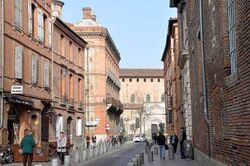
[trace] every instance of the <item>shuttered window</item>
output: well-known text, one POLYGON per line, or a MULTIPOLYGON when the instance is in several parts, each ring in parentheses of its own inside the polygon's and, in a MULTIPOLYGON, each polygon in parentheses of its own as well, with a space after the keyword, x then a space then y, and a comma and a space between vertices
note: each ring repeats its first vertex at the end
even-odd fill
POLYGON ((23 59, 22 61, 23 57, 23 46, 19 46, 15 47, 15 78, 18 79, 22 79, 22 65, 23 67, 22 63, 23 59))
POLYGON ((231 73, 235 73, 237 70, 237 64, 236 47, 236 29, 235 12, 235 1, 233 0, 228 0, 228 8, 227 6, 228 14, 228 22, 229 24, 228 29, 229 36, 230 52, 231 69, 231 73))
POLYGON ((38 25, 38 39, 42 41, 44 41, 44 18, 43 13, 39 8, 38 10, 38 16, 37 14, 38 19, 37 17, 38 21, 37 23, 38 25))
POLYGON ((38 73, 38 66, 37 55, 36 54, 32 54, 32 84, 37 84, 37 79, 38 81, 37 77, 38 73))
POLYGON ((57 116, 56 125, 56 137, 59 138, 60 136, 60 132, 63 132, 63 127, 64 129, 63 124, 63 117, 60 115, 57 116))
POLYGON ((50 19, 49 18, 48 25, 48 46, 51 47, 52 45, 52 24, 50 19))
POLYGON ((76 136, 81 136, 82 134, 82 119, 81 118, 77 118, 76 121, 76 136))
POLYGON ((15 16, 14 22, 15 26, 21 29, 22 29, 22 0, 14 0, 14 4, 15 16))
POLYGON ((49 60, 45 60, 44 63, 44 87, 48 88, 49 86, 49 60))
POLYGON ((33 32, 33 21, 32 14, 33 16, 32 11, 32 1, 30 0, 28 0, 28 31, 31 35, 33 32))

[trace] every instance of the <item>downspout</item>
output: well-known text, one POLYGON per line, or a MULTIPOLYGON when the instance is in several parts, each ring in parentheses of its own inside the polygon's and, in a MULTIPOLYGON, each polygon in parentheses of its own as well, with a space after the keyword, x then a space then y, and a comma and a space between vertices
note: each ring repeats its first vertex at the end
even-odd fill
POLYGON ((204 41, 204 31, 203 14, 203 0, 201 0, 199 1, 200 23, 200 29, 201 47, 201 54, 202 72, 202 83, 203 99, 203 103, 204 113, 205 117, 204 117, 207 123, 208 127, 208 132, 207 130, 208 138, 208 154, 209 158, 211 156, 210 143, 210 123, 208 115, 208 109, 207 92, 206 81, 205 62, 205 58, 204 41))
POLYGON ((3 118, 4 102, 4 89, 3 91, 4 85, 4 0, 1 0, 2 14, 1 12, 2 17, 1 24, 2 31, 1 32, 1 44, 2 42, 1 53, 2 56, 1 61, 2 61, 1 66, 1 71, 2 69, 1 76, 2 74, 1 83, 1 101, 0 116, 0 128, 4 127, 3 126, 3 118))

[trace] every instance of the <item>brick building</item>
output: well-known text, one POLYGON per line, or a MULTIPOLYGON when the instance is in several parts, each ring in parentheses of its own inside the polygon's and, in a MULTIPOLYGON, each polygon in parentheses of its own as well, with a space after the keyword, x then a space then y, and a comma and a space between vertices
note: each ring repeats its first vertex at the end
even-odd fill
POLYGON ((176 133, 179 137, 180 133, 181 135, 180 131, 181 127, 184 127, 183 118, 185 114, 183 116, 183 110, 181 102, 183 101, 181 97, 181 93, 183 90, 181 84, 181 73, 179 65, 179 44, 178 25, 177 18, 171 18, 169 19, 168 30, 168 34, 166 39, 166 43, 162 58, 162 60, 164 64, 164 75, 165 89, 166 103, 167 123, 167 133, 170 134, 176 133))
POLYGON ((87 133, 91 135, 96 135, 97 139, 104 138, 109 135, 116 135, 120 133, 119 120, 120 122, 120 116, 123 111, 121 103, 119 100, 120 83, 119 80, 119 70, 120 54, 113 41, 108 31, 108 29, 100 25, 96 20, 96 16, 93 12, 90 7, 86 7, 82 9, 84 18, 75 24, 68 24, 78 35, 88 42, 88 49, 86 50, 87 54, 85 62, 86 62, 86 67, 85 69, 87 78, 86 79, 86 99, 87 97, 86 117, 87 133))
MULTIPOLYGON (((1 102, 0 109, 1 113, 0 130, 1 131, 0 138, 1 145, 5 146, 8 142, 12 145, 14 149, 19 148, 19 144, 24 135, 24 129, 27 128, 31 130, 38 147, 43 148, 40 160, 47 160, 48 155, 48 143, 55 142, 60 131, 64 131, 69 136, 83 136, 83 121, 84 117, 82 104, 84 101, 84 61, 84 51, 86 42, 75 33, 58 18, 52 16, 52 3, 64 4, 59 1, 55 1, 47 0, 46 2, 41 0, 34 1, 28 0, 15 0, 13 1, 4 1, 4 16, 4 29, 4 36, 1 35, 1 49, 1 76, 1 102), (64 77, 65 82, 61 83, 62 77, 64 77), (60 39, 64 36, 64 42, 60 39), (63 108, 62 103, 66 104, 63 108)), ((36 153, 33 160, 38 160, 40 154, 36 153)), ((15 161, 18 161, 18 153, 14 152, 15 161)))
POLYGON ((237 0, 201 1, 170 0, 170 7, 178 7, 178 21, 183 21, 182 14, 186 15, 187 35, 190 65, 191 92, 192 104, 193 137, 193 141, 195 152, 195 156, 199 161, 205 165, 250 165, 250 156, 249 152, 250 146, 250 130, 249 126, 250 118, 249 114, 250 104, 250 86, 249 77, 250 63, 249 51, 250 44, 249 40, 250 28, 249 30, 250 21, 249 17, 250 11, 250 1, 246 0, 241 1, 237 0))
MULTIPOLYGON (((121 86, 120 99, 124 106, 124 112, 121 116, 122 121, 121 124, 122 129, 130 136, 142 134, 146 136, 147 139, 152 139, 152 133, 157 132, 161 130, 160 125, 165 126, 166 122, 165 105, 164 84, 163 75, 163 71, 160 69, 120 69, 120 78, 121 86)), ((166 131, 166 128, 163 128, 164 132, 166 131)))

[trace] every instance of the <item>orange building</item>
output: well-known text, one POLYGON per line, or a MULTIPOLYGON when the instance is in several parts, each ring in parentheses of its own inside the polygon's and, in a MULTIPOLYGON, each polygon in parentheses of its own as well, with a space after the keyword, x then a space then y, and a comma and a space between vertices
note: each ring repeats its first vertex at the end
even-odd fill
POLYGON ((85 67, 86 75, 86 99, 87 103, 86 112, 86 120, 87 130, 88 134, 97 136, 97 139, 104 138, 110 135, 116 135, 120 133, 120 127, 119 123, 120 119, 120 115, 123 111, 122 105, 119 99, 120 84, 119 79, 119 70, 120 54, 113 41, 109 33, 107 28, 103 27, 96 21, 96 17, 88 6, 83 9, 83 19, 75 24, 69 24, 70 27, 81 37, 88 42, 88 48, 86 51, 86 69, 85 67))
POLYGON ((1 77, 0 118, 0 144, 5 146, 8 142, 11 144, 19 144, 24 135, 24 129, 27 128, 31 130, 37 144, 42 147, 55 141, 60 131, 64 131, 69 137, 72 143, 73 138, 83 138, 84 108, 84 51, 86 42, 62 22, 55 13, 52 16, 52 5, 54 10, 63 5, 62 1, 58 1, 46 0, 48 1, 38 0, 34 1, 28 0, 14 0, 12 1, 3 1, 4 5, 0 7, 2 12, 0 19, 3 26, 0 28, 1 32, 1 55, 0 60, 1 68, 0 73, 1 77))
POLYGON ((182 107, 181 102, 181 84, 180 69, 178 65, 179 61, 178 38, 178 23, 176 18, 170 18, 169 20, 168 29, 168 33, 166 43, 166 45, 163 53, 162 60, 164 64, 164 72, 165 88, 166 102, 167 124, 167 130, 168 134, 175 133, 179 136, 180 136, 181 132, 181 127, 183 127, 184 120, 183 119, 183 113, 181 107, 182 107))

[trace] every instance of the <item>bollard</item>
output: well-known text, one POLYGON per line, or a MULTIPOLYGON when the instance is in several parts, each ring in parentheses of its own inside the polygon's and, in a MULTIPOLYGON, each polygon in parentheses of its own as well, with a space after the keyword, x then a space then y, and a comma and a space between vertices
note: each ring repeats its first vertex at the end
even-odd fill
POLYGON ((146 145, 145 148, 145 153, 148 153, 149 151, 149 146, 146 145))
POLYGON ((88 155, 88 159, 92 159, 93 157, 93 151, 94 150, 90 149, 88 155))
POLYGON ((75 164, 78 164, 80 161, 80 155, 78 150, 76 151, 75 152, 75 164))
POLYGON ((168 152, 169 156, 169 160, 174 160, 174 154, 173 147, 170 143, 168 146, 169 147, 168 152))
POLYGON ((141 154, 136 154, 136 156, 138 163, 137 161, 138 166, 139 166, 143 165, 141 163, 141 154))
POLYGON ((97 157, 98 157, 99 149, 97 148, 96 147, 94 156, 97 157))
POLYGON ((59 159, 55 158, 53 159, 52 160, 52 165, 50 166, 58 166, 58 160, 59 159))
POLYGON ((82 154, 82 158, 84 160, 82 161, 87 160, 87 151, 85 149, 82 154))
POLYGON ((138 163, 138 159, 136 158, 132 158, 132 162, 134 163, 134 166, 139 166, 138 163))
POLYGON ((70 160, 70 155, 65 155, 64 158, 64 166, 70 166, 71 165, 70 160))
POLYGON ((148 154, 148 161, 150 162, 154 161, 154 158, 153 151, 150 151, 148 154))
POLYGON ((154 146, 154 155, 158 155, 158 148, 159 150, 158 146, 154 146))
POLYGON ((144 153, 141 153, 141 163, 144 164, 144 153))

